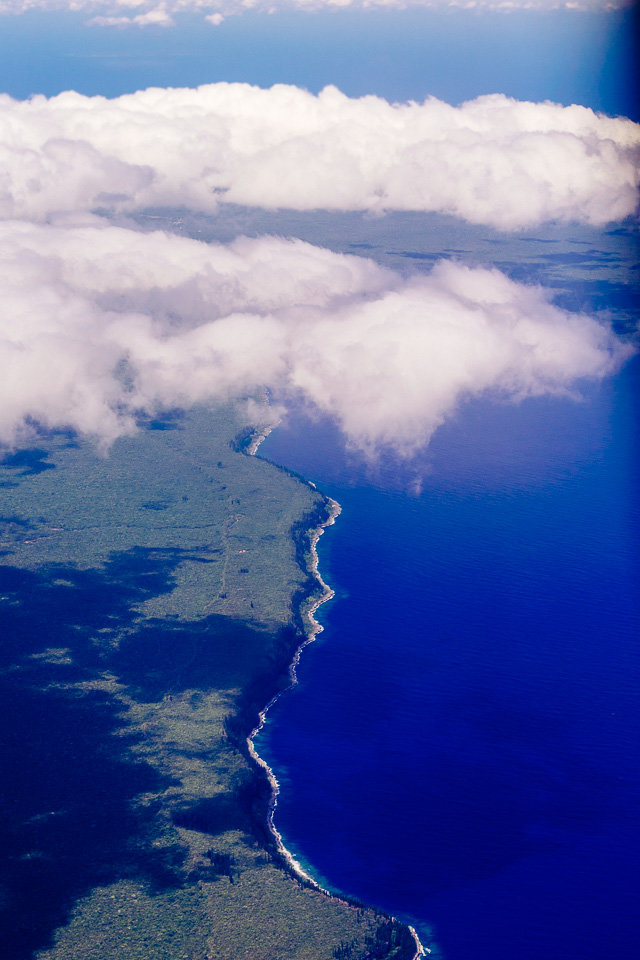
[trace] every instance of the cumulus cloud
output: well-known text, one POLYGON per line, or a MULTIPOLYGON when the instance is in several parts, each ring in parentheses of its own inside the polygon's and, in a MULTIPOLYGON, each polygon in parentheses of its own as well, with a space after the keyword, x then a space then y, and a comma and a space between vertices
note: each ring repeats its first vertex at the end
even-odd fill
POLYGON ((499 95, 484 96, 455 108, 432 97, 421 103, 392 104, 378 97, 349 98, 332 86, 315 95, 294 86, 277 85, 267 90, 241 83, 218 83, 194 89, 150 89, 111 100, 68 92, 50 99, 38 95, 25 102, 0 95, 0 217, 46 220, 52 212, 109 209, 129 211, 155 205, 182 206, 211 213, 223 202, 270 208, 383 211, 388 210, 437 211, 506 230, 528 227, 550 219, 602 224, 632 215, 638 204, 640 126, 627 119, 606 117, 584 107, 522 102, 499 95))
POLYGON ((228 246, 216 246, 159 232, 143 234, 92 219, 71 227, 8 222, 0 226, 0 294, 3 304, 0 326, 0 440, 9 444, 34 420, 49 427, 68 426, 108 443, 133 429, 138 411, 243 397, 267 387, 282 401, 301 399, 334 417, 352 442, 369 451, 388 443, 404 454, 425 443, 447 416, 469 398, 488 393, 515 401, 531 395, 564 393, 583 377, 599 378, 613 371, 630 351, 607 327, 586 316, 559 309, 542 288, 515 283, 499 272, 441 261, 429 275, 407 279, 364 258, 337 254, 297 240, 240 238, 228 246))
POLYGON ((92 26, 123 27, 138 27, 157 26, 168 27, 175 26, 175 22, 167 11, 165 4, 160 7, 155 7, 144 13, 137 14, 133 16, 124 16, 120 15, 114 16, 97 15, 88 20, 87 25, 92 26))
POLYGON ((368 10, 418 8, 478 11, 487 10, 509 12, 516 10, 553 10, 557 9, 601 11, 621 9, 631 5, 635 0, 164 0, 160 3, 155 0, 0 0, 0 13, 22 13, 32 9, 98 13, 88 22, 98 26, 174 26, 173 15, 185 13, 201 13, 210 23, 217 25, 222 18, 252 11, 272 13, 278 10, 298 10, 313 11, 344 8, 368 10), (131 15, 132 10, 139 11, 131 15))

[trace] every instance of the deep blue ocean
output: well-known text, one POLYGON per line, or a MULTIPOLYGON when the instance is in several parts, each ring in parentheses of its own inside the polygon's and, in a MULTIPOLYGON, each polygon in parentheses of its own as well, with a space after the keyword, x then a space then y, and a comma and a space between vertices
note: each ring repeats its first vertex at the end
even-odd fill
MULTIPOLYGON (((298 685, 275 704, 258 744, 282 784, 275 822, 288 845, 320 881, 409 919, 445 960, 633 960, 640 954, 639 829, 638 497, 640 465, 636 445, 640 367, 638 357, 614 378, 583 391, 584 401, 530 400, 516 407, 474 402, 437 433, 428 451, 410 465, 387 460, 373 470, 347 454, 332 425, 293 415, 261 446, 259 454, 298 471, 340 502, 344 513, 319 543, 321 570, 337 596, 319 612, 326 629, 301 657, 298 685)), ((70 89, 113 96, 145 86, 239 80, 257 83, 294 82, 315 90, 332 81, 352 96, 373 92, 399 100, 433 94, 453 102, 498 90, 519 98, 575 102, 638 118, 636 7, 610 17, 567 14, 481 21, 414 11, 349 16, 316 18, 312 34, 304 17, 231 18, 213 32, 188 17, 177 31, 85 31, 80 15, 8 18, 0 38, 0 86, 15 97, 70 89)), ((242 224, 242 233, 276 232, 374 256, 397 269, 421 268, 443 254, 501 267, 517 280, 538 280, 557 289, 559 302, 572 309, 610 310, 626 328, 638 314, 637 231, 618 226, 596 237, 585 229, 569 235, 552 227, 518 240, 444 218, 392 213, 383 223, 357 214, 300 215, 279 211, 242 224)))
POLYGON ((583 390, 583 401, 536 399, 514 406, 475 401, 439 432, 421 458, 407 466, 389 459, 373 470, 346 453, 335 427, 294 414, 266 440, 259 454, 300 472, 341 503, 344 513, 319 542, 321 572, 337 594, 318 614, 326 630, 301 656, 298 685, 274 705, 257 745, 282 783, 275 821, 288 846, 319 881, 409 919, 444 960, 581 960, 637 958, 640 940, 638 812, 640 808, 638 529, 639 460, 636 449, 640 364, 637 358, 611 380, 583 390), (422 493, 414 493, 416 477, 422 477, 422 493))

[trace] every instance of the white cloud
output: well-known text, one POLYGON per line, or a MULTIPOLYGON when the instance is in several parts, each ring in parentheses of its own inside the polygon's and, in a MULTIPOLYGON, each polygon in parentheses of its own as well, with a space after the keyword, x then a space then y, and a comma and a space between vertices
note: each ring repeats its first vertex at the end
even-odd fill
MULTIPOLYGON (((423 444, 461 402, 488 391, 512 400, 540 393, 563 393, 583 377, 600 377, 612 371, 628 352, 606 326, 555 307, 542 289, 514 283, 499 272, 440 262, 429 275, 408 280, 365 259, 337 254, 304 243, 267 237, 217 247, 159 232, 144 234, 91 215, 91 210, 134 211, 153 206, 185 207, 212 213, 224 202, 271 208, 355 210, 436 210, 508 230, 554 218, 598 224, 630 215, 637 205, 639 126, 627 120, 602 117, 585 108, 517 102, 496 94, 454 108, 437 100, 395 105, 375 97, 351 100, 332 87, 315 96, 295 87, 254 88, 245 84, 216 84, 193 90, 153 89, 112 100, 72 93, 20 102, 0 96, 0 276, 0 441, 11 444, 33 419, 49 426, 71 426, 106 443, 134 428, 136 411, 248 396, 265 385, 283 399, 299 397, 335 418, 351 441, 367 451, 388 443, 405 453, 423 444)), ((146 15, 130 0, 130 17, 146 15)))
POLYGON ((128 211, 154 205, 183 206, 212 213, 222 201, 273 209, 398 210, 438 211, 510 231, 553 219, 601 224, 634 214, 638 201, 640 126, 623 118, 607 118, 581 106, 519 102, 501 95, 484 96, 455 108, 432 97, 423 103, 392 104, 374 95, 352 100, 331 86, 316 96, 295 86, 278 85, 266 90, 245 84, 218 83, 194 89, 151 89, 111 100, 68 92, 50 99, 38 95, 27 102, 0 95, 0 216, 44 220, 56 212, 108 208, 128 211))
POLYGON ((184 13, 200 13, 214 26, 220 22, 217 17, 226 17, 254 11, 271 13, 280 10, 303 10, 311 12, 326 9, 348 8, 365 10, 378 9, 432 8, 477 11, 487 10, 509 12, 516 10, 552 10, 556 9, 602 11, 614 10, 631 6, 634 0, 165 0, 160 4, 155 0, 0 0, 0 13, 17 14, 32 10, 75 11, 98 14, 89 21, 97 26, 173 26, 172 17, 184 13), (167 19, 153 19, 159 9, 167 19), (130 16, 130 10, 138 11, 134 16, 130 16))
POLYGON ((175 22, 167 11, 165 3, 160 7, 155 7, 144 13, 137 14, 133 16, 112 16, 98 15, 93 17, 87 21, 87 26, 136 27, 157 26, 168 27, 175 26, 175 22))
POLYGON ((487 391, 512 400, 538 394, 563 394, 583 377, 601 377, 613 371, 630 351, 607 328, 586 316, 556 308, 543 289, 514 283, 499 272, 440 262, 429 275, 408 280, 363 258, 333 253, 296 240, 240 238, 228 246, 215 246, 159 232, 143 234, 92 219, 64 227, 13 222, 0 225, 0 294, 4 307, 0 322, 0 440, 11 443, 31 418, 49 426, 69 426, 107 442, 133 429, 135 410, 243 397, 265 385, 281 398, 300 397, 336 418, 351 441, 369 452, 388 442, 404 453, 428 441, 435 428, 462 402, 487 391))

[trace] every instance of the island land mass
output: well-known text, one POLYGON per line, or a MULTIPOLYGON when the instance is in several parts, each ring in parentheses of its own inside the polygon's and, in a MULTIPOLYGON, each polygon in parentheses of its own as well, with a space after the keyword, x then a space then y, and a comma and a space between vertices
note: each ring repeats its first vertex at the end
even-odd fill
POLYGON ((291 682, 290 664, 309 633, 309 613, 323 590, 312 569, 314 534, 330 518, 330 504, 310 483, 248 453, 255 434, 232 406, 166 412, 141 421, 136 435, 118 439, 107 452, 67 432, 40 434, 3 455, 0 464, 1 719, 3 750, 0 797, 3 865, 0 882, 4 956, 15 960, 411 960, 417 944, 409 927, 369 906, 325 892, 299 874, 285 856, 269 824, 273 791, 266 771, 254 758, 248 741, 265 706, 291 682))

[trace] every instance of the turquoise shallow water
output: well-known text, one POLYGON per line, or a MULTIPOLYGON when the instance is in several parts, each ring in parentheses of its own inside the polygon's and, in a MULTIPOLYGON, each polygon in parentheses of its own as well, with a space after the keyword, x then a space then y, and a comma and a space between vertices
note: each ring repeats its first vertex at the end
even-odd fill
POLYGON ((412 919, 426 938, 431 930, 445 960, 513 960, 636 957, 640 923, 638 912, 639 691, 637 559, 639 465, 635 447, 639 365, 637 359, 614 379, 588 392, 584 402, 537 400, 512 408, 475 403, 438 436, 420 464, 385 464, 375 477, 345 456, 335 429, 295 418, 265 441, 261 454, 302 472, 343 504, 343 515, 320 542, 321 570, 338 595, 320 611, 326 632, 303 653, 298 686, 273 708, 259 746, 283 784, 275 822, 289 845, 326 883, 412 919), (425 480, 420 497, 405 491, 419 471, 425 480))

